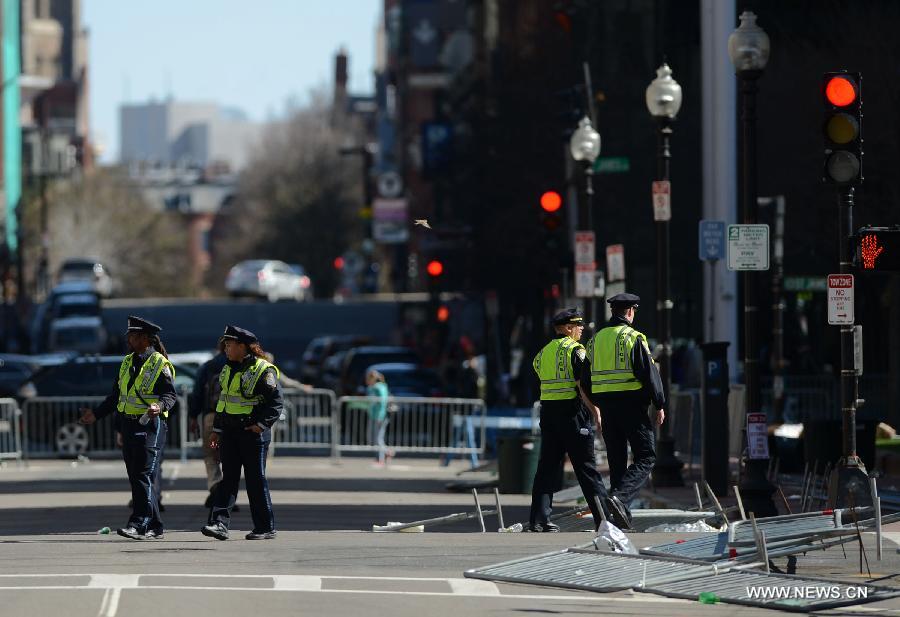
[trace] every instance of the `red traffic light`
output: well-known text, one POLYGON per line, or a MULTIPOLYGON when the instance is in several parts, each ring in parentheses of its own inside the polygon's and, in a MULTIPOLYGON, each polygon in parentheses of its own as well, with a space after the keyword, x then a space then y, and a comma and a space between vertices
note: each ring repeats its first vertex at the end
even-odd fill
POLYGON ((542 194, 540 198, 540 205, 543 210, 550 213, 558 211, 562 204, 562 199, 559 193, 555 191, 547 191, 542 194))
POLYGON ((437 277, 441 275, 443 271, 443 265, 441 261, 437 260, 432 260, 427 264, 426 269, 429 275, 433 277, 437 277))
POLYGON ((438 322, 443 323, 447 322, 449 318, 450 314, 449 307, 442 305, 437 310, 436 317, 438 322))
POLYGON ((825 88, 825 94, 828 102, 837 107, 845 107, 854 103, 857 98, 857 87, 851 78, 847 76, 835 76, 828 81, 825 88))
POLYGON ((345 262, 343 258, 343 257, 338 256, 340 257, 336 257, 333 261, 333 265, 335 269, 340 270, 344 268, 345 262))

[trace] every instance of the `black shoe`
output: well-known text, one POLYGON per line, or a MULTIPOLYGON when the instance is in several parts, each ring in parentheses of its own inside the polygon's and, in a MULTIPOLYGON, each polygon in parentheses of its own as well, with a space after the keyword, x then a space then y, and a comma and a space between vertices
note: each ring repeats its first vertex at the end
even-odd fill
POLYGON ((538 523, 530 525, 525 530, 529 532, 540 533, 553 533, 560 532, 560 529, 558 525, 549 522, 547 523, 538 523))
POLYGON ((617 496, 614 495, 606 497, 605 501, 612 523, 621 529, 631 529, 631 516, 627 507, 621 502, 617 496))
POLYGON ((201 528, 201 533, 206 536, 221 540, 227 540, 229 536, 228 529, 221 523, 216 523, 208 525, 201 528))
POLYGON ((241 511, 240 510, 239 506, 236 504, 232 507, 231 511, 232 513, 237 512, 241 511))
POLYGON ((254 531, 246 535, 244 539, 251 540, 260 540, 275 539, 277 532, 274 530, 266 532, 258 532, 254 531))
POLYGON ((135 540, 142 540, 147 539, 147 535, 141 532, 133 526, 127 526, 129 527, 121 528, 117 529, 117 534, 123 537, 135 540))
POLYGON ((164 539, 164 530, 162 529, 154 530, 149 528, 145 535, 145 539, 164 539))

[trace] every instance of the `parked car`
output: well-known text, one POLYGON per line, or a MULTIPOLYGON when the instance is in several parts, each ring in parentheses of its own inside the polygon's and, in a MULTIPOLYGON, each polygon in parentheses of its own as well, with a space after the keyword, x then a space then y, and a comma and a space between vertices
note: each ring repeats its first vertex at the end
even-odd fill
POLYGON ((297 275, 300 276, 300 284, 303 292, 301 301, 311 301, 314 297, 314 292, 311 281, 304 267, 298 264, 288 264, 289 268, 297 275))
POLYGON ((445 397, 446 390, 439 376, 434 370, 412 363, 381 363, 368 366, 364 373, 359 388, 360 394, 365 394, 365 373, 373 369, 383 374, 391 396, 400 397, 445 397))
POLYGON ((209 351, 196 351, 194 352, 173 353, 169 354, 169 360, 176 366, 180 366, 196 372, 202 364, 213 358, 215 354, 209 351))
POLYGON ((334 353, 323 361, 318 381, 315 384, 319 387, 337 392, 340 383, 343 364, 347 351, 345 350, 334 353))
POLYGON ((82 353, 100 353, 105 350, 107 342, 107 333, 101 318, 97 316, 79 316, 56 319, 50 322, 47 347, 49 351, 76 351, 82 353))
POLYGON ((71 353, 59 353, 57 354, 27 355, 13 354, 0 354, 0 398, 9 398, 16 397, 21 386, 34 374, 44 367, 63 363, 75 355, 71 353))
MULTIPOLYGON (((286 263, 275 260, 251 260, 241 262, 232 267, 226 279, 226 289, 232 297, 247 296, 259 297, 274 302, 284 299, 299 301, 304 300, 305 290, 302 277, 296 274, 286 263)), ((306 281, 308 288, 309 282, 308 277, 306 281)))
POLYGON ((61 265, 58 276, 59 283, 74 281, 85 281, 91 283, 94 290, 102 297, 109 297, 113 294, 114 282, 107 268, 99 260, 88 258, 77 258, 67 260, 61 265))
POLYGON ((357 346, 370 344, 371 340, 367 336, 349 335, 327 335, 313 338, 307 346, 302 356, 300 371, 300 380, 305 383, 316 385, 321 385, 321 377, 324 361, 334 354, 340 351, 345 351, 357 346))
POLYGON ((98 317, 101 315, 101 310, 99 298, 95 293, 71 293, 62 295, 55 297, 50 309, 50 319, 58 319, 81 316, 98 317))
POLYGON ((405 347, 385 346, 362 346, 350 349, 346 354, 342 362, 340 378, 336 391, 339 396, 359 394, 358 384, 360 384, 366 370, 371 365, 383 363, 393 363, 397 362, 418 364, 421 360, 413 350, 405 347))
MULTIPOLYGON (((36 354, 46 351, 47 347, 50 321, 59 316, 57 306, 63 302, 63 298, 72 295, 81 297, 83 303, 87 300, 86 296, 92 296, 96 304, 96 311, 88 314, 99 314, 100 297, 95 290, 93 283, 89 281, 78 280, 59 283, 53 288, 43 303, 37 305, 30 325, 31 353, 36 354)), ((67 308, 67 312, 73 312, 67 308)))

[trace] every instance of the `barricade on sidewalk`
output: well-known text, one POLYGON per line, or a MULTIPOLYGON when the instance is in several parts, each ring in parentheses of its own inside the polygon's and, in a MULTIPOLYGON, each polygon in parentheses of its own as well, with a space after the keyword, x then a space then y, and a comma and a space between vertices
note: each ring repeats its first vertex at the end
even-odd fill
MULTIPOLYGON (((37 397, 26 400, 22 406, 22 450, 24 458, 75 457, 80 455, 95 456, 119 456, 120 449, 116 442, 116 425, 114 417, 106 417, 89 426, 78 425, 81 408, 94 408, 105 398, 99 396, 89 397, 37 397)), ((178 398, 180 406, 169 417, 168 448, 181 447, 184 454, 185 443, 182 436, 187 435, 186 396, 183 392, 178 398)))
MULTIPOLYGON (((460 454, 484 454, 486 407, 484 401, 477 399, 401 397, 389 397, 388 402, 388 423, 385 440, 387 448, 397 452, 415 453, 460 454), (467 418, 474 418, 475 443, 470 443, 462 429, 467 418)), ((333 456, 339 456, 341 452, 376 452, 378 448, 371 436, 372 426, 369 415, 370 406, 380 399, 376 397, 354 396, 339 398, 332 418, 333 456)))
POLYGON ((22 406, 23 424, 22 438, 24 458, 41 457, 74 457, 90 452, 94 454, 112 454, 117 452, 114 423, 105 419, 89 426, 84 426, 76 423, 80 415, 79 409, 83 407, 94 407, 102 401, 104 397, 37 397, 25 400, 22 406))
POLYGON ((20 429, 20 424, 21 412, 17 403, 14 399, 6 398, 0 398, 0 460, 7 459, 21 460, 23 456, 20 429))
POLYGON ((282 417, 273 427, 273 445, 279 448, 284 447, 306 449, 332 449, 334 445, 333 440, 333 411, 335 407, 335 395, 332 390, 320 389, 303 390, 293 389, 283 390, 284 410, 282 417))

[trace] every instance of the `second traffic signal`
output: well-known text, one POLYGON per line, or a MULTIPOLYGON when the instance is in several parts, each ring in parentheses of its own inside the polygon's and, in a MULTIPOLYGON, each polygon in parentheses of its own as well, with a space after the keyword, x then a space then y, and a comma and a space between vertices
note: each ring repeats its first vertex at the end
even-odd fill
POLYGON ((824 73, 822 84, 822 99, 824 111, 823 131, 824 135, 824 147, 823 178, 825 182, 842 186, 854 186, 862 182, 862 148, 861 125, 862 119, 861 74, 857 72, 837 71, 824 73))

